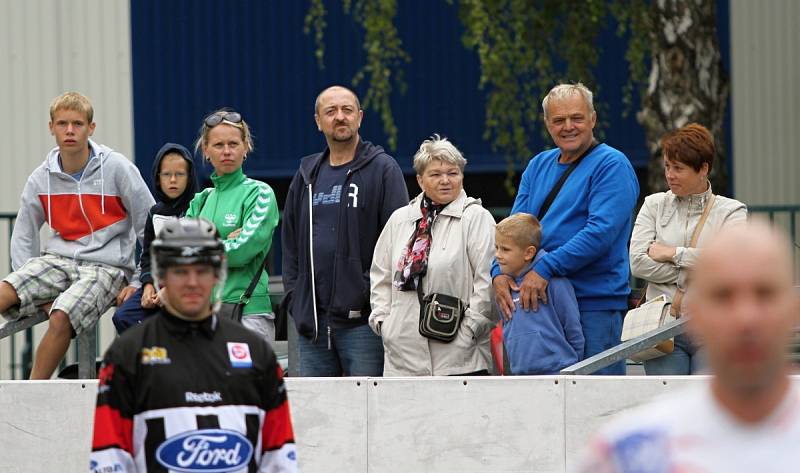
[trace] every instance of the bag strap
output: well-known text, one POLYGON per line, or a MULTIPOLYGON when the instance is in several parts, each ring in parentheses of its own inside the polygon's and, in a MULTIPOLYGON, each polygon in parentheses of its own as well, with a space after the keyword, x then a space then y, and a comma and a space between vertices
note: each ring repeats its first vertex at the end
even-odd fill
POLYGON ((639 308, 646 299, 647 291, 647 290, 649 286, 649 281, 648 283, 647 281, 642 290, 642 292, 638 299, 638 300, 634 308, 639 308))
MULTIPOLYGON (((423 307, 424 303, 424 296, 422 288, 424 273, 420 274, 416 284, 416 290, 420 307, 423 307)), ((464 227, 463 220, 459 223, 462 227, 462 245, 466 246, 466 240, 464 227)), ((469 307, 469 300, 465 305, 462 300, 461 303, 465 309, 469 307)), ((430 249, 432 250, 433 246, 432 233, 432 227, 431 230, 431 244, 430 249)), ((430 257, 430 252, 428 256, 430 257)), ((460 300, 460 296, 458 299, 460 300)))
MULTIPOLYGON (((688 247, 695 247, 699 239, 699 236, 712 208, 716 197, 712 192, 704 208, 703 212, 693 233, 688 247)), ((674 295, 670 312, 673 316, 679 317, 684 291, 679 288, 674 295)))
POLYGON ((574 161, 570 165, 553 187, 543 203, 537 217, 539 221, 541 221, 553 202, 565 182, 569 176, 583 159, 586 156, 594 150, 599 144, 597 141, 593 141, 590 147, 586 150, 574 161))
POLYGON ((248 287, 239 299, 239 303, 248 304, 253 293, 260 279, 262 273, 268 262, 269 251, 265 256, 254 277, 250 283, 248 287))
POLYGON ((416 283, 416 290, 418 297, 420 307, 423 307, 423 301, 424 295, 423 297, 422 283, 423 275, 420 275, 416 283))
POLYGON ((689 247, 696 247, 697 241, 699 240, 699 236, 712 208, 716 197, 712 192, 706 204, 703 212, 690 240, 689 247))

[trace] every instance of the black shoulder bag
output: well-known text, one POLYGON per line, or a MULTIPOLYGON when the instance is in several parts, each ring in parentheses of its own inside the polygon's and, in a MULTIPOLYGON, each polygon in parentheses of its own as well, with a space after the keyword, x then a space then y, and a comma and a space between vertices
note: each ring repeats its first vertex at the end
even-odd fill
POLYGON ((240 298, 238 303, 234 304, 230 313, 231 319, 241 322, 245 306, 249 303, 251 297, 260 279, 262 273, 268 262, 269 252, 268 252, 247 289, 245 291, 240 298))
POLYGON ((417 292, 420 308, 419 333, 424 337, 448 343, 455 339, 461 322, 466 310, 466 306, 459 298, 439 293, 433 293, 423 297, 422 288, 422 275, 417 279, 417 292))
POLYGON ((541 221, 549 209, 555 198, 561 189, 563 185, 569 176, 583 159, 586 156, 600 144, 594 140, 590 147, 575 160, 570 165, 551 190, 543 203, 537 216, 538 220, 541 221))

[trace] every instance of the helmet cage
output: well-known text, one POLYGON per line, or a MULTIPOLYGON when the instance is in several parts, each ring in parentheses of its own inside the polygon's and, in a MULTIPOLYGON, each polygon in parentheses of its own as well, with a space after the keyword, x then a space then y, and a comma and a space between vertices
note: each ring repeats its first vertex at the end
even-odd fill
POLYGON ((157 238, 151 244, 151 265, 156 288, 159 289, 159 280, 164 278, 168 269, 175 266, 194 265, 207 265, 213 268, 218 280, 212 291, 211 302, 215 311, 219 309, 226 278, 226 262, 224 245, 217 235, 216 229, 212 223, 204 219, 181 218, 166 221, 157 238))

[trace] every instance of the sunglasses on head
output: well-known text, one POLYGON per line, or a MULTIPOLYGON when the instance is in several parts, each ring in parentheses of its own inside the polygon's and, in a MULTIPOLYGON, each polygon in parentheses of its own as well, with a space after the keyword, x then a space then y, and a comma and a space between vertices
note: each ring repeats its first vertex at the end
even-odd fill
POLYGON ((237 124, 242 122, 242 116, 237 112, 224 112, 222 113, 217 113, 210 115, 204 119, 204 123, 208 128, 214 127, 218 125, 224 121, 237 124))

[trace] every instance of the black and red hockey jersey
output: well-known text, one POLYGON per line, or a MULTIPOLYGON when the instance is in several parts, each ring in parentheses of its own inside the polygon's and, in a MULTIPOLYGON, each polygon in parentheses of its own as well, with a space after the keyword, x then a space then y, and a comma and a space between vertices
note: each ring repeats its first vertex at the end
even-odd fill
POLYGON ((201 322, 188 322, 173 316, 162 310, 160 314, 127 331, 113 343, 107 352, 100 372, 90 468, 94 472, 296 472, 297 464, 292 425, 282 372, 268 343, 255 333, 233 321, 212 316, 201 322))

